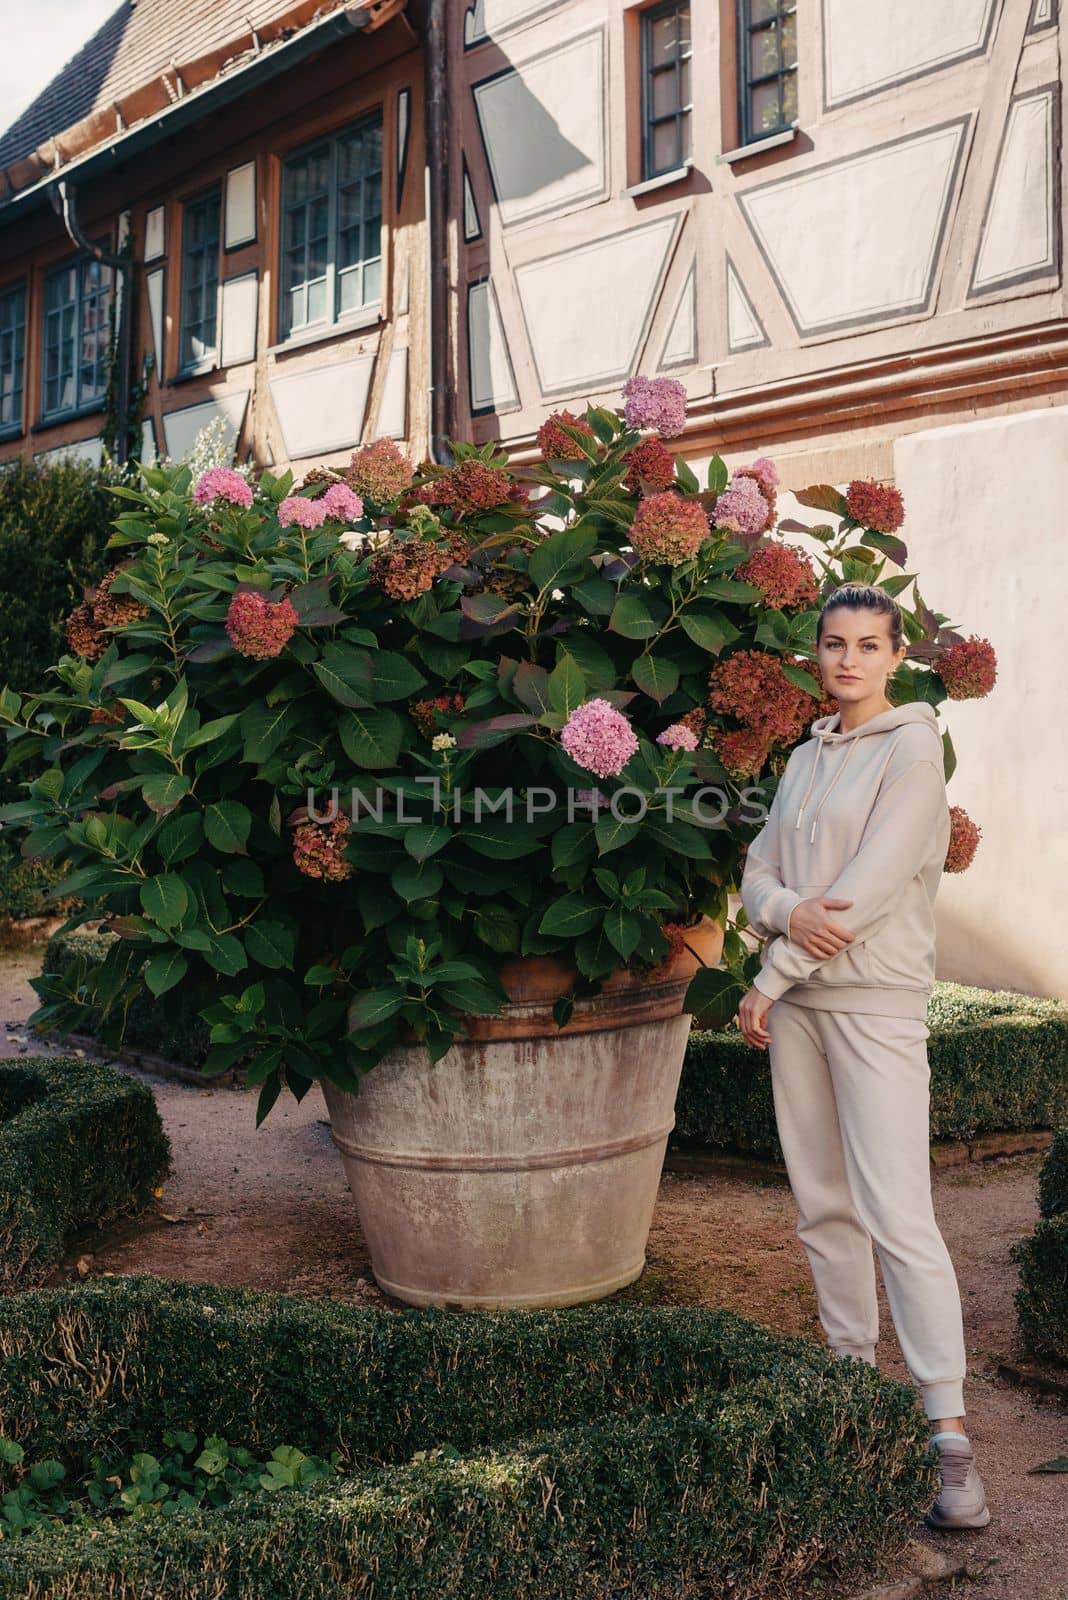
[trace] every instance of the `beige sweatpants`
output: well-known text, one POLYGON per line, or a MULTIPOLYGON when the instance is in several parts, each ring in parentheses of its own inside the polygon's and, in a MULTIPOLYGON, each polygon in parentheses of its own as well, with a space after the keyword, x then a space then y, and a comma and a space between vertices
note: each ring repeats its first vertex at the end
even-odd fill
POLYGON ((824 1010, 794 1004, 784 997, 772 1003, 767 1020, 775 1113, 790 1184, 799 1212, 797 1233, 805 1247, 815 1282, 820 1319, 832 1349, 874 1363, 879 1320, 872 1242, 877 1250, 893 1321, 908 1370, 921 1389, 928 1418, 964 1416, 962 1384, 966 1369, 961 1301, 953 1264, 934 1216, 930 1180, 928 1026, 923 1020, 824 1010))

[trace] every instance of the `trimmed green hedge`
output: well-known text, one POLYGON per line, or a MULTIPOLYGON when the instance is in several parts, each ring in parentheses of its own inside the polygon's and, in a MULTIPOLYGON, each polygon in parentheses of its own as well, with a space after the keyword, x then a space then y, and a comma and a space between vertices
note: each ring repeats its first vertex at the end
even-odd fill
POLYGON ((1032 1236, 1013 1245, 1011 1255, 1020 1268, 1020 1280, 1014 1299, 1023 1338, 1034 1354, 1068 1365, 1068 1125, 1057 1132, 1039 1176, 1039 1201, 1041 1218, 1032 1236))
POLYGON ((133 1277, 13 1297, 0 1350, 0 1432, 23 1443, 29 1460, 54 1456, 75 1472, 91 1454, 153 1447, 166 1427, 203 1424, 251 1448, 282 1438, 314 1453, 339 1449, 348 1476, 294 1495, 241 1496, 225 1508, 101 1527, 94 1538, 68 1528, 0 1545, 0 1593, 32 1600, 297 1596, 469 1600, 539 1594, 553 1600, 731 1594, 737 1600, 783 1595, 805 1575, 852 1580, 871 1576, 879 1559, 901 1546, 937 1492, 938 1474, 915 1391, 803 1338, 783 1338, 730 1312, 601 1304, 555 1311, 467 1313, 418 1308, 396 1313, 245 1290, 133 1277))
POLYGON ((23 1287, 43 1279, 79 1230, 143 1210, 170 1167, 170 1147, 150 1088, 108 1067, 70 1054, 0 1062, 0 1290, 23 1287))
MULTIPOLYGON (((988 1133, 1055 1127, 1068 1120, 1068 1010, 1058 1002, 1009 992, 993 992, 952 984, 937 984, 929 1006, 927 1054, 931 1070, 931 1133, 934 1140, 969 1140, 988 1133)), ((780 1162, 784 1159, 776 1132, 769 1055, 747 1045, 737 1033, 694 1032, 691 1036, 679 1090, 671 1144, 721 1147, 780 1162)))

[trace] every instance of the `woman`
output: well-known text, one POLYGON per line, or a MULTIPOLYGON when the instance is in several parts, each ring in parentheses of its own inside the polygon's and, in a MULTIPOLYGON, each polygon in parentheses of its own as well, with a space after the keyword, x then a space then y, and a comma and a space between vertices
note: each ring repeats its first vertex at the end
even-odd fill
POLYGON ((765 939, 760 972, 738 1007, 738 1026, 749 1045, 769 1048, 776 1121, 825 1332, 837 1355, 875 1362, 878 1311, 872 1240, 878 1252, 893 1320, 910 1375, 920 1386, 941 1464, 943 1486, 927 1520, 935 1527, 984 1527, 991 1518, 964 1423, 963 1383, 966 1367, 961 1304, 954 1268, 934 1216, 930 1184, 927 1002, 934 982, 934 901, 951 834, 941 741, 933 708, 923 701, 893 707, 886 695, 887 679, 906 656, 901 611, 893 597, 871 585, 846 585, 829 595, 817 620, 817 655, 825 690, 838 699, 839 711, 811 723, 812 738, 792 750, 765 824, 747 854, 740 895, 751 927, 765 939))

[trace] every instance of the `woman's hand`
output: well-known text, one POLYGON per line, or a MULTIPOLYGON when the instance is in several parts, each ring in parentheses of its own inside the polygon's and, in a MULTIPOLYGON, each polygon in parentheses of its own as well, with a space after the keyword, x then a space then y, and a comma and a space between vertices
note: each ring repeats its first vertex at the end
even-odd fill
POLYGON ((766 1025, 767 1015, 774 1001, 754 985, 747 992, 740 1003, 737 1014, 737 1021, 745 1041, 753 1047, 763 1049, 770 1041, 770 1034, 766 1025))
POLYGON ((854 934, 841 924, 832 920, 827 914, 827 909, 844 909, 853 904, 852 900, 819 897, 801 900, 790 913, 788 925, 790 939, 808 954, 822 958, 829 958, 837 954, 854 938, 854 934))

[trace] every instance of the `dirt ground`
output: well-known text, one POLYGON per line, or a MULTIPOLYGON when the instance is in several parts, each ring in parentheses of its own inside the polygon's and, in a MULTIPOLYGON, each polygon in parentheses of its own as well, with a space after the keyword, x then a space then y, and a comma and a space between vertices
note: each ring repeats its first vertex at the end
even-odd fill
MULTIPOLYGON (((378 1291, 320 1092, 314 1087, 300 1105, 284 1094, 259 1130, 255 1128, 255 1091, 189 1085, 117 1065, 150 1083, 173 1148, 175 1172, 165 1185, 158 1212, 84 1240, 55 1275, 54 1282, 76 1277, 79 1255, 89 1273, 139 1273, 252 1287, 402 1309, 378 1291)), ((921 1525, 914 1536, 933 1551, 967 1561, 967 1575, 940 1585, 982 1600, 1068 1600, 1068 1475, 1032 1469, 1068 1453, 1068 1412, 1062 1399, 1037 1395, 998 1376, 998 1362, 1027 1360, 1018 1343, 1013 1298, 1017 1273, 1008 1251, 1037 1221, 1036 1180, 1043 1156, 1034 1152, 933 1171, 935 1209, 961 1284, 970 1367, 965 1386, 968 1427, 987 1489, 993 1521, 979 1532, 937 1533, 921 1525)), ((796 1212, 786 1179, 775 1171, 723 1162, 699 1172, 665 1171, 648 1245, 646 1271, 620 1298, 641 1303, 728 1307, 786 1334, 804 1334, 824 1343, 807 1262, 795 1232, 796 1212)), ((26 979, 38 970, 39 952, 0 955, 0 1056, 48 1052, 22 1025, 37 1000, 26 979)), ((879 1365, 886 1374, 908 1382, 882 1289, 879 1365)), ((904 1567, 887 1572, 886 1582, 903 1576, 904 1567)))

